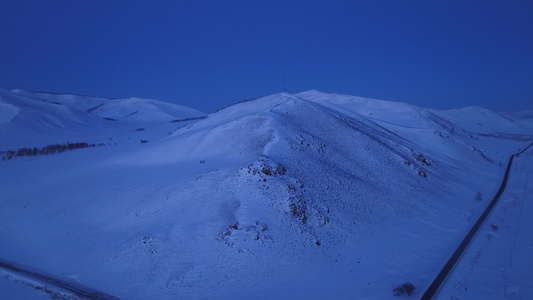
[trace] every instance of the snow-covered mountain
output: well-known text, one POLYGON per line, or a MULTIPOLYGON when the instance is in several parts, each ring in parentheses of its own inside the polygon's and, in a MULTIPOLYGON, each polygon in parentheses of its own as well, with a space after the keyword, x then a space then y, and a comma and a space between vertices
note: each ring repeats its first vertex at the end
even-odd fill
MULTIPOLYGON (((408 104, 309 91, 294 95, 281 93, 233 105, 203 118, 202 112, 153 100, 133 99, 105 99, 71 95, 60 95, 13 90, 0 92, 0 151, 84 141, 93 146, 52 155, 26 155, 0 161, 0 237, 0 258, 11 261, 127 299, 301 299, 391 299, 395 287, 405 282, 414 283, 416 298, 421 295, 498 189, 509 157, 533 141, 533 123, 529 113, 499 114, 473 107, 447 111, 420 108, 408 104)), ((516 296, 532 295, 531 287, 517 285, 516 296)), ((466 293, 446 286, 442 293, 452 296, 466 293)), ((4 281, 7 291, 19 289, 4 281)), ((27 283, 6 271, 5 276, 27 283)), ((487 288, 476 295, 493 292, 487 288)))

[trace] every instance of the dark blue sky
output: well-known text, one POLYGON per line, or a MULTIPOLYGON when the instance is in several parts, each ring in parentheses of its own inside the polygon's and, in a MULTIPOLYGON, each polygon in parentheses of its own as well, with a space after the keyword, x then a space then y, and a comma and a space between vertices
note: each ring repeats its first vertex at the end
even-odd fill
POLYGON ((144 1, 0 0, 0 88, 16 88, 55 92, 68 92, 106 97, 143 97, 178 103, 208 112, 245 99, 268 95, 282 90, 284 76, 287 91, 294 93, 310 89, 404 102, 424 107, 444 109, 476 105, 499 111, 533 109, 533 0, 519 0, 381 1, 278 1, 274 0, 212 1, 144 1))

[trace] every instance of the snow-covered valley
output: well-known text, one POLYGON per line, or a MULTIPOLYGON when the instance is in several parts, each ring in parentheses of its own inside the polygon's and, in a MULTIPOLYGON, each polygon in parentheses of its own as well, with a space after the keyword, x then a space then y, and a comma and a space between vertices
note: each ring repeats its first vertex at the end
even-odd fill
MULTIPOLYGON (((533 112, 500 114, 476 107, 444 111, 420 108, 407 104, 310 91, 294 95, 282 93, 240 103, 206 116, 197 110, 153 100, 139 99, 111 99, 5 90, 0 91, 0 232, 0 258, 125 299, 394 299, 393 289, 407 281, 416 287, 412 297, 419 299, 500 186, 509 156, 533 143, 533 112), (66 150, 52 154, 39 154, 50 144, 66 150), (87 143, 87 147, 69 149, 69 143, 87 143)), ((528 258, 533 240, 525 214, 532 211, 531 149, 515 160, 508 189, 483 229, 436 299, 483 299, 498 293, 497 299, 532 297, 531 280, 526 274, 533 266, 533 258, 528 258)), ((31 286, 39 285, 6 270, 0 270, 0 298, 51 297, 31 286)))

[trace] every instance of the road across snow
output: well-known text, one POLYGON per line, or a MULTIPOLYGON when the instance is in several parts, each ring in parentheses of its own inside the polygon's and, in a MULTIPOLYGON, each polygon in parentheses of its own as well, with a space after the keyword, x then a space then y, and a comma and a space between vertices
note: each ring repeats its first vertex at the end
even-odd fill
POLYGON ((533 144, 530 144, 528 147, 521 151, 512 155, 509 160, 501 185, 498 191, 483 213, 478 219, 464 239, 441 271, 422 297, 421 299, 425 299, 429 300, 432 299, 446 279, 469 245, 474 238, 494 207, 498 202, 506 187, 513 162, 513 159, 526 152, 533 144))
POLYGON ((82 299, 101 300, 115 300, 120 299, 110 295, 97 291, 79 284, 67 281, 51 275, 42 273, 17 264, 0 259, 0 267, 13 273, 51 285, 50 290, 51 292, 54 288, 59 288, 71 292, 75 295, 84 298, 82 299))
POLYGON ((507 187, 500 200, 472 243, 438 294, 437 299, 511 299, 525 299, 533 295, 533 278, 530 273, 533 268, 533 234, 531 230, 533 226, 533 219, 530 215, 533 211, 533 173, 533 149, 529 148, 526 152, 515 157, 508 180, 507 187))

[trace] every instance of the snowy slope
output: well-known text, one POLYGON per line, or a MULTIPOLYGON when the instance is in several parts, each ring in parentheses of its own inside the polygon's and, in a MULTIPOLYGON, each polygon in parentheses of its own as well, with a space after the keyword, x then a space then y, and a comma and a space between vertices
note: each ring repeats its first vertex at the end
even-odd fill
POLYGON ((465 154, 475 160, 474 156, 481 157, 487 160, 505 160, 508 155, 509 151, 513 150, 520 144, 531 139, 533 119, 527 118, 527 112, 514 113, 515 117, 500 114, 478 107, 468 107, 445 111, 422 108, 403 103, 369 99, 347 95, 327 94, 316 91, 308 91, 298 94, 299 97, 325 105, 332 105, 347 112, 365 116, 373 120, 382 126, 424 147, 429 148, 434 151, 459 158, 465 158, 465 154), (482 146, 485 140, 490 144, 494 143, 494 138, 508 140, 507 151, 503 152, 501 148, 494 148, 489 145, 482 146), (483 150, 479 149, 478 144, 483 150))
MULTIPOLYGON (((81 283, 125 299, 258 299, 288 298, 391 299, 393 288, 408 280, 418 287, 414 296, 419 297, 496 191, 509 155, 533 139, 527 130, 527 117, 517 121, 479 109, 439 111, 397 103, 310 91, 295 95, 281 93, 228 107, 203 119, 186 121, 186 126, 168 122, 172 118, 192 118, 202 114, 170 115, 158 102, 134 100, 126 101, 120 109, 108 103, 88 112, 98 101, 74 111, 67 103, 88 100, 72 95, 29 95, 19 92, 3 92, 1 120, 19 130, 63 127, 81 137, 100 137, 99 132, 116 132, 123 137, 120 143, 45 156, 23 157, 3 162, 0 171, 2 242, 0 257, 81 283), (38 97, 43 103, 69 109, 69 120, 62 120, 51 110, 40 124, 14 122, 33 108, 38 97), (152 126, 148 143, 139 143, 136 134, 147 133, 152 126), (484 130, 474 132, 472 122, 481 123, 484 130), (143 117, 127 119, 133 110, 143 117)), ((13 145, 28 143, 23 136, 10 132, 13 145)))
POLYGON ((531 231, 533 220, 530 216, 533 209, 533 181, 532 173, 533 167, 533 150, 529 150, 515 159, 510 175, 510 183, 495 209, 481 229, 478 235, 444 286, 439 294, 439 299, 529 299, 533 294, 533 280, 529 274, 533 268, 533 260, 531 256, 533 249, 533 235, 531 231))
MULTIPOLYGON (((22 90, 0 90, 0 134, 2 138, 0 142, 0 150, 22 147, 44 146, 51 143, 78 142, 82 136, 87 142, 95 142, 108 141, 113 137, 131 137, 127 134, 139 128, 145 129, 174 121, 200 117, 205 115, 194 109, 155 100, 134 98, 124 99, 108 99, 68 94, 51 94, 30 92, 22 90)), ((175 123, 166 127, 173 128, 177 127, 175 123)))

